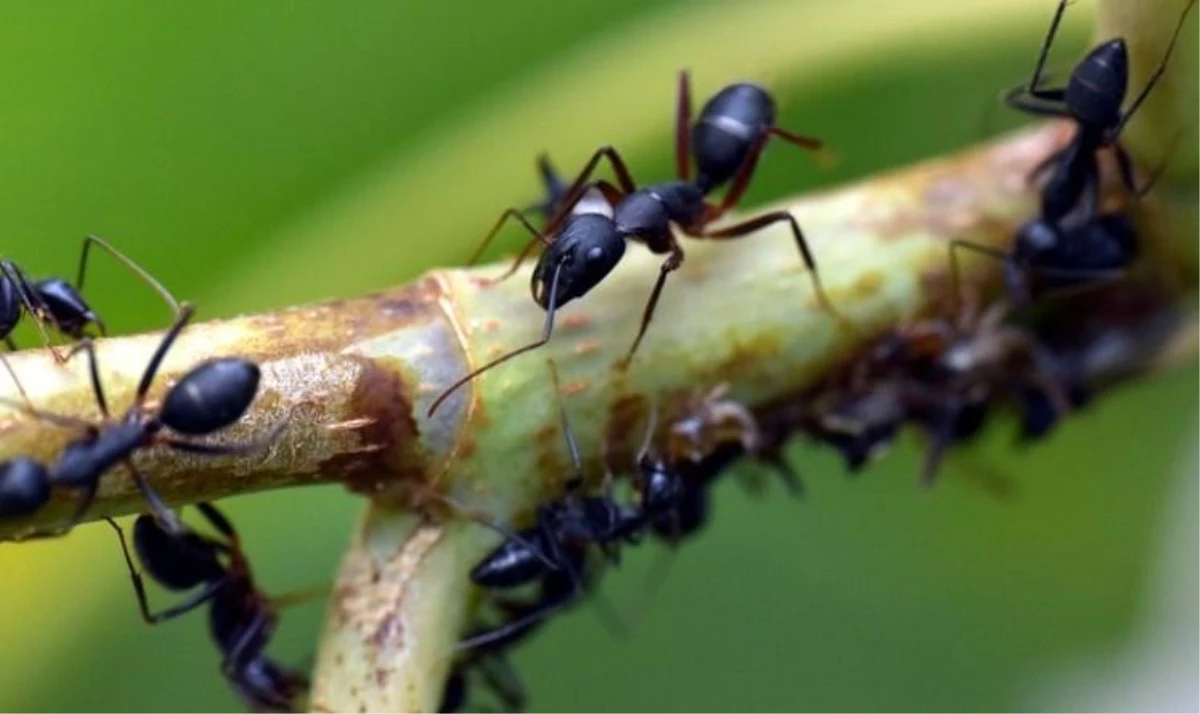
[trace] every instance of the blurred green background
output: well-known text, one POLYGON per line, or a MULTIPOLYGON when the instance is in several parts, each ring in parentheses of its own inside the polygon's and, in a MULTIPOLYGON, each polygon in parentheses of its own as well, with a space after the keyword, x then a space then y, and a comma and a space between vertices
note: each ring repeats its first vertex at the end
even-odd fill
MULTIPOLYGON (((0 224, 2 252, 36 274, 73 274, 78 242, 89 231, 108 237, 210 317, 378 289, 461 259, 501 208, 536 196, 532 156, 548 149, 567 167, 600 143, 618 142, 645 180, 669 176, 674 71, 692 66, 699 98, 736 77, 767 81, 782 102, 781 125, 826 139, 841 161, 825 171, 786 147, 771 148, 745 204, 751 206, 970 144, 1015 121, 994 100, 1030 70, 1053 0, 876 3, 859 0, 737 3, 615 0, 464 2, 153 3, 114 1, 6 4, 0 30, 0 224)), ((1016 453, 1004 428, 950 466, 939 489, 918 490, 916 449, 902 447, 861 478, 848 480, 831 454, 799 444, 792 454, 810 489, 804 502, 748 498, 731 483, 722 487, 715 526, 674 560, 669 578, 629 639, 614 639, 586 606, 563 618, 515 657, 536 709, 552 710, 652 710, 1196 708, 1197 371, 1188 368, 1109 397, 1030 453, 1016 453), (998 501, 962 475, 998 469, 1016 481, 1016 497, 998 501)), ((114 539, 105 526, 93 524, 58 542, 0 546, 0 710, 219 710, 239 707, 222 680, 201 616, 150 629, 140 622, 114 539)), ((263 584, 277 592, 330 581, 360 504, 336 487, 254 495, 224 504, 240 526, 263 584)), ((157 329, 166 315, 152 295, 102 259, 89 280, 88 295, 116 331, 157 329)), ((291 663, 311 658, 323 604, 286 612, 274 652, 291 663)), ((641 580, 658 554, 643 548, 607 580, 605 595, 626 612, 642 599, 641 580)), ((1087 45, 1090 6, 1072 8, 1056 60, 1066 64, 1087 45)), ((520 241, 513 233, 497 256, 520 241)))

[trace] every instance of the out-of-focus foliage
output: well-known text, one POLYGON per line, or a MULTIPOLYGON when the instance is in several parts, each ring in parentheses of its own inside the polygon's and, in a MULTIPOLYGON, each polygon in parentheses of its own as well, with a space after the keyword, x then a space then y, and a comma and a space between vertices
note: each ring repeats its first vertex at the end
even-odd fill
MULTIPOLYGON (((603 76, 606 45, 623 68, 638 60, 623 38, 652 31, 682 48, 672 66, 689 66, 757 40, 734 35, 719 49, 681 40, 655 14, 705 12, 714 6, 625 0, 404 3, 377 1, 350 4, 253 4, 47 3, 8 8, 0 32, 0 202, 0 251, 37 273, 73 274, 78 239, 90 231, 106 236, 211 315, 373 289, 461 256, 502 207, 534 196, 533 154, 543 149, 576 158, 608 138, 595 127, 620 127, 637 176, 652 179, 669 175, 673 73, 647 72, 630 91, 638 106, 623 106, 620 92, 604 100, 608 116, 579 118, 587 133, 529 123, 508 135, 488 121, 533 98, 556 69, 595 56, 592 76, 603 76), (356 231, 355 196, 369 195, 409 164, 442 166, 422 188, 429 210, 468 232, 449 245, 442 230, 394 214, 382 235, 356 231), (662 113, 651 132, 621 126, 625 111, 643 113, 648 100, 662 113), (469 129, 480 152, 463 161, 445 142, 469 129), (528 160, 508 161, 514 147, 528 147, 528 160), (438 165, 431 150, 456 158, 438 165), (500 178, 480 188, 480 173, 500 178)), ((1195 432, 1197 382, 1194 371, 1106 399, 1043 447, 1017 455, 999 428, 983 447, 953 462, 937 490, 917 489, 915 452, 902 448, 858 479, 848 479, 829 453, 801 447, 793 455, 810 488, 804 502, 749 498, 727 485, 711 532, 676 557, 668 580, 628 640, 613 639, 584 606, 515 658, 539 709, 1006 709, 1022 707, 1033 685, 1070 658, 1125 647, 1142 601, 1167 496, 1174 491, 1180 449, 1195 432), (1001 502, 974 484, 988 470, 1008 475, 1017 486, 1017 497, 1001 502)), ((211 710, 237 706, 221 680, 201 615, 152 629, 141 625, 112 535, 101 525, 85 527, 62 542, 0 547, 0 709, 211 710)), ((827 139, 841 161, 825 171, 785 145, 769 150, 746 206, 967 145, 1012 120, 992 104, 999 90, 1024 78, 1043 30, 1038 14, 1027 24, 978 23, 959 40, 943 29, 938 40, 843 73, 815 65, 771 69, 785 127, 827 139)), ((358 504, 335 487, 246 497, 230 504, 264 585, 279 592, 329 581, 358 504)), ((98 261, 87 291, 117 331, 161 326, 166 311, 116 267, 98 261)), ((321 611, 320 603, 286 613, 275 650, 282 659, 302 662, 311 652, 321 611)), ((627 612, 642 595, 638 585, 658 554, 635 552, 608 579, 607 597, 627 612)), ((1078 9, 1064 38, 1063 62, 1084 46, 1087 9, 1078 9)), ((818 26, 791 28, 794 43, 823 32, 818 26)), ((696 76, 704 88, 721 80, 696 76)))

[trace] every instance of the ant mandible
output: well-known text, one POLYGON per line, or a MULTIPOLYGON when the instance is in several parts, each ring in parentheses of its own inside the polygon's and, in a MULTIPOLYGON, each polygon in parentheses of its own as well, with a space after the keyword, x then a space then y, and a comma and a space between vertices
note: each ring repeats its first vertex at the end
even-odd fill
POLYGON ((210 632, 222 655, 222 672, 243 700, 255 711, 296 711, 296 701, 308 690, 308 679, 301 673, 279 665, 266 656, 265 650, 277 621, 277 613, 285 598, 270 598, 255 586, 250 567, 235 529, 224 515, 209 503, 201 502, 195 506, 224 540, 208 537, 186 528, 177 532, 167 531, 155 516, 143 513, 134 522, 134 548, 144 571, 164 588, 178 592, 201 588, 182 602, 158 612, 151 612, 142 575, 136 568, 121 527, 110 518, 105 518, 117 533, 142 618, 148 624, 155 625, 178 617, 208 603, 210 632))
POLYGON ((156 411, 146 408, 144 401, 165 355, 193 316, 193 307, 185 302, 173 326, 165 334, 142 375, 133 402, 120 419, 112 419, 101 380, 93 343, 85 338, 72 349, 87 352, 92 388, 103 420, 96 422, 39 410, 33 406, 7 360, 0 356, 24 401, 0 400, 31 416, 57 425, 83 430, 83 436, 67 444, 58 459, 49 466, 21 458, 0 465, 0 514, 7 516, 33 514, 49 497, 51 487, 64 487, 80 491, 79 504, 70 521, 57 534, 66 532, 79 522, 94 499, 102 476, 115 465, 123 464, 153 511, 173 531, 181 527, 177 519, 135 466, 131 457, 137 451, 160 443, 177 451, 210 455, 230 455, 254 452, 272 444, 287 424, 287 416, 262 440, 233 445, 199 442, 162 434, 164 428, 186 437, 206 436, 232 425, 244 415, 256 395, 260 377, 260 367, 250 360, 232 357, 208 359, 190 370, 168 390, 156 411))
POLYGON ((1025 271, 1055 274, 1075 279, 1116 274, 1131 262, 1134 254, 1120 241, 1128 234, 1103 225, 1096 229, 1073 230, 1064 223, 1079 207, 1083 226, 1098 219, 1100 179, 1096 153, 1105 148, 1113 149, 1122 182, 1133 197, 1139 198, 1148 192, 1157 177, 1157 172, 1141 187, 1135 186, 1131 159, 1119 141, 1120 134, 1162 77, 1187 16, 1196 0, 1187 1, 1161 62, 1128 108, 1122 111, 1128 87, 1128 52, 1124 38, 1115 38, 1094 48, 1072 71, 1066 87, 1042 87, 1044 65, 1062 17, 1069 0, 1060 0, 1029 82, 1006 93, 1005 102, 1011 107, 1033 115, 1063 117, 1076 124, 1072 140, 1062 149, 1050 155, 1033 169, 1032 176, 1049 175, 1041 191, 1040 215, 1019 229, 1012 254, 964 241, 955 241, 951 247, 968 249, 1005 261, 1008 286, 1014 300, 1025 302, 1025 271), (1093 239, 1078 246, 1070 245, 1082 238, 1093 239))
POLYGON ((155 290, 178 317, 180 305, 167 289, 145 270, 106 241, 96 236, 87 236, 83 242, 78 274, 74 287, 64 279, 53 277, 32 282, 17 264, 10 260, 0 260, 0 337, 11 352, 17 349, 11 335, 24 314, 28 314, 57 362, 62 363, 66 360, 51 344, 47 326, 75 340, 85 339, 88 326, 94 326, 100 336, 106 335, 106 327, 100 317, 87 303, 81 295, 91 246, 95 245, 108 253, 155 290))
MULTIPOLYGON (((832 312, 808 244, 795 218, 787 211, 773 211, 717 230, 709 227, 734 207, 747 189, 760 156, 770 137, 778 137, 812 151, 822 147, 818 140, 794 134, 775 126, 775 100, 760 86, 743 83, 726 87, 705 104, 696 122, 692 125, 689 74, 680 72, 676 116, 676 180, 638 188, 622 157, 613 146, 602 146, 591 157, 542 231, 537 230, 515 207, 506 210, 478 248, 471 262, 475 261, 509 218, 518 220, 534 237, 498 281, 513 275, 536 243, 545 244, 531 277, 531 292, 536 303, 547 312, 540 338, 499 357, 468 373, 441 393, 427 410, 430 416, 456 390, 501 363, 546 344, 553 333, 555 310, 584 295, 605 279, 623 257, 627 239, 642 242, 654 254, 667 255, 645 307, 639 329, 622 365, 627 366, 636 352, 652 318, 668 275, 682 265, 685 253, 671 230, 673 225, 692 238, 720 240, 740 238, 774 223, 787 222, 810 274, 819 302, 832 312), (613 215, 572 212, 576 203, 589 188, 588 180, 603 158, 609 160, 620 188, 602 180, 593 185, 612 207, 613 215), (708 204, 706 196, 729 181, 730 186, 720 204, 708 204), (696 178, 691 177, 692 159, 698 168, 696 178)), ((552 199, 557 187, 546 179, 552 199)))

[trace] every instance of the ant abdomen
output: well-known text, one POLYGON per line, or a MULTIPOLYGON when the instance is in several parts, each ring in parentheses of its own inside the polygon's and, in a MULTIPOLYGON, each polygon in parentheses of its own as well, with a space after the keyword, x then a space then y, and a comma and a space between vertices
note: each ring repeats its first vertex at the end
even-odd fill
POLYGON ((727 86, 715 95, 704 105, 692 131, 691 139, 692 153, 698 169, 698 183, 703 184, 707 192, 729 181, 738 171, 753 145, 767 129, 774 125, 776 110, 774 100, 766 90, 754 84, 740 83, 727 86))
POLYGON ((215 581, 225 577, 225 570, 218 560, 216 551, 211 542, 190 531, 179 534, 167 533, 152 515, 143 514, 136 519, 134 525, 134 547, 143 566, 153 579, 164 587, 175 590, 188 590, 203 583, 215 581))
POLYGON ((50 477, 44 465, 26 457, 17 457, 0 465, 0 518, 8 518, 29 515, 37 511, 49 500, 51 491, 50 477))
POLYGON ((229 426, 242 417, 255 397, 261 373, 257 364, 245 359, 229 357, 206 361, 186 374, 170 390, 164 399, 159 417, 163 424, 177 432, 188 435, 205 435, 229 426))
POLYGON ((1070 77, 1066 90, 1065 101, 1075 119, 1086 125, 1109 128, 1118 126, 1121 116, 1121 104, 1125 97, 1128 80, 1128 55, 1124 39, 1118 38, 1102 44, 1093 49, 1077 67, 1070 77))

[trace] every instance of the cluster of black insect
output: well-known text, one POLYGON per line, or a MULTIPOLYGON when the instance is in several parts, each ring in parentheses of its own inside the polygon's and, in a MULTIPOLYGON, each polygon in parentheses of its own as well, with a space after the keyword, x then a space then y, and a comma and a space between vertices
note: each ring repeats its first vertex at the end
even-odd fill
MULTIPOLYGON (((538 507, 532 526, 508 535, 470 574, 488 605, 461 642, 443 695, 442 710, 455 711, 467 703, 472 677, 480 679, 509 711, 523 707, 524 691, 504 656, 547 621, 594 589, 600 567, 617 564, 621 548, 650 538, 676 545, 698 532, 709 520, 711 485, 735 464, 748 458, 771 463, 795 492, 800 485, 781 457, 784 442, 796 434, 833 447, 855 471, 882 454, 904 427, 917 429, 928 445, 921 481, 931 484, 947 449, 974 438, 1001 407, 1016 412, 1019 442, 1044 440, 1065 415, 1085 405, 1112 366, 1112 354, 1135 355, 1134 340, 1111 344, 1124 333, 1100 317, 1134 311, 1096 293, 1124 281, 1139 251, 1134 224, 1123 211, 1104 210, 1100 153, 1111 150, 1129 203, 1142 199, 1155 177, 1139 185, 1119 135, 1161 77, 1192 1, 1188 0, 1170 43, 1146 85, 1127 105, 1128 52, 1122 38, 1095 47, 1074 69, 1064 87, 1044 86, 1045 62, 1068 1, 1060 0, 1029 82, 1007 93, 1008 106, 1034 115, 1060 117, 1075 125, 1071 141, 1040 163, 1031 177, 1042 194, 1039 214, 1019 229, 1007 253, 959 239, 948 251, 954 301, 945 314, 899 326, 865 348, 857 359, 805 395, 751 410, 715 390, 668 420, 661 439, 651 419, 624 498, 618 497, 613 475, 607 473, 599 490, 589 489, 565 409, 561 424, 574 467, 559 497, 538 507), (961 293, 959 258, 963 249, 1003 261, 1005 288, 1002 298, 981 306, 961 293)), ((638 188, 616 149, 600 147, 571 184, 560 178, 544 155, 538 163, 547 196, 526 209, 508 209, 477 251, 476 259, 507 219, 517 220, 535 237, 500 280, 512 275, 536 244, 544 247, 532 275, 532 298, 546 313, 541 337, 476 369, 449 387, 432 403, 432 414, 453 392, 498 364, 544 345, 553 333, 555 310, 589 292, 617 266, 630 239, 666 256, 623 368, 627 367, 650 322, 667 276, 685 257, 672 229, 696 239, 733 239, 775 222, 788 222, 822 305, 831 310, 801 228, 789 213, 779 210, 723 227, 713 227, 743 196, 767 140, 774 135, 813 150, 821 143, 775 127, 775 104, 764 88, 736 83, 717 92, 692 123, 688 75, 680 74, 676 122, 677 180, 638 188), (618 185, 589 178, 605 157, 611 163, 618 185), (710 193, 728 185, 720 203, 708 203, 710 193), (540 231, 526 213, 541 214, 540 231)))
POLYGON ((102 239, 91 236, 84 241, 76 284, 55 277, 33 281, 13 261, 0 260, 0 329, 9 349, 16 349, 11 334, 24 315, 32 321, 60 366, 82 351, 87 357, 89 378, 101 419, 93 421, 43 410, 32 404, 10 362, 1 354, 0 359, 23 399, 4 402, 27 416, 60 427, 71 435, 57 457, 47 463, 24 455, 0 463, 0 520, 29 518, 47 506, 57 493, 76 496, 77 504, 69 519, 57 530, 32 536, 38 538, 63 536, 84 519, 93 504, 104 475, 121 466, 128 472, 145 500, 145 512, 135 520, 133 543, 143 571, 167 590, 199 590, 182 603, 152 615, 141 577, 130 555, 119 525, 109 520, 118 533, 143 618, 153 625, 207 604, 212 635, 222 656, 222 671, 248 706, 258 710, 292 710, 308 687, 304 676, 273 663, 264 653, 276 620, 276 603, 256 588, 244 553, 230 522, 209 503, 198 508, 221 537, 211 538, 192 529, 157 494, 133 460, 140 451, 160 447, 200 455, 234 455, 258 451, 270 445, 281 433, 282 421, 264 440, 244 443, 221 443, 197 439, 218 433, 242 419, 258 392, 261 371, 254 361, 237 357, 210 358, 193 367, 171 385, 157 405, 147 405, 147 396, 165 356, 193 318, 194 306, 179 302, 146 271, 102 239), (92 337, 106 334, 104 323, 81 295, 91 246, 105 250, 155 289, 174 312, 174 318, 141 376, 132 404, 120 415, 111 414, 92 337), (49 343, 51 330, 74 340, 65 355, 49 343))

